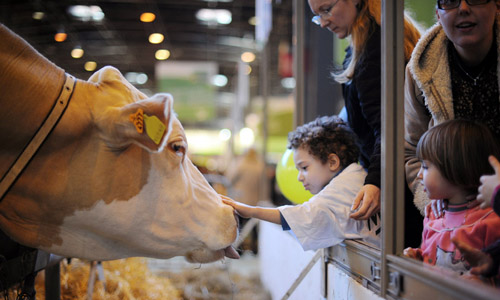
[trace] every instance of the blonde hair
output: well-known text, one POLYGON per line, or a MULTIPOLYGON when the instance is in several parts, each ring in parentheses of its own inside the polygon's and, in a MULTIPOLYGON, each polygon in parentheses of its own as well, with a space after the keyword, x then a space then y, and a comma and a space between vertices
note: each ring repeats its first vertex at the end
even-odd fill
MULTIPOLYGON (((350 81, 353 77, 355 68, 364 50, 367 41, 373 31, 374 22, 380 26, 381 24, 381 0, 360 0, 357 6, 358 14, 352 26, 350 36, 350 45, 352 49, 352 56, 347 68, 341 72, 332 74, 335 80, 340 83, 344 83, 350 81)), ((412 52, 421 34, 420 26, 405 12, 404 19, 404 50, 405 62, 409 61, 412 52)))

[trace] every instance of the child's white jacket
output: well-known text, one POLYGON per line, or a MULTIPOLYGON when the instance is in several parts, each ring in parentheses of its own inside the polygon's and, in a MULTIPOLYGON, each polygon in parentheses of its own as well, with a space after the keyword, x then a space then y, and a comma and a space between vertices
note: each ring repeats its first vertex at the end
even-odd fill
POLYGON ((329 247, 337 244, 341 242, 345 239, 361 239, 378 247, 380 246, 380 237, 381 227, 380 214, 378 213, 367 220, 359 221, 349 218, 351 211, 351 207, 356 196, 362 187, 367 173, 361 165, 353 163, 347 167, 327 184, 319 193, 315 195, 308 201, 300 205, 291 206, 293 205, 282 206, 278 208, 304 250, 309 250, 329 247))

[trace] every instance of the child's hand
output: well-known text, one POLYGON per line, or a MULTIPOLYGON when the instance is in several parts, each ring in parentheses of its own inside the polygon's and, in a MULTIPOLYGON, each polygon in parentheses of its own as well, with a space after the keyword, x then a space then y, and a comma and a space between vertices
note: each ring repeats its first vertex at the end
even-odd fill
POLYGON ((249 218, 253 217, 253 212, 255 208, 256 207, 251 206, 235 201, 230 198, 223 195, 221 195, 223 203, 224 203, 231 206, 235 209, 237 214, 244 218, 249 218))
POLYGON ((462 241, 455 237, 451 240, 457 247, 463 255, 466 260, 472 268, 470 269, 471 274, 478 275, 484 275, 489 274, 493 265, 493 261, 490 255, 481 251, 480 249, 474 248, 462 241))
POLYGON ((405 249, 404 248, 403 254, 404 256, 418 260, 422 261, 423 259, 422 254, 421 256, 421 251, 419 251, 419 249, 409 247, 405 249))
POLYGON ((481 204, 480 208, 484 209, 491 206, 492 204, 491 202, 493 193, 495 189, 500 183, 500 162, 493 156, 489 156, 489 162, 495 171, 495 175, 484 175, 480 177, 481 186, 478 189, 478 194, 477 199, 481 204))

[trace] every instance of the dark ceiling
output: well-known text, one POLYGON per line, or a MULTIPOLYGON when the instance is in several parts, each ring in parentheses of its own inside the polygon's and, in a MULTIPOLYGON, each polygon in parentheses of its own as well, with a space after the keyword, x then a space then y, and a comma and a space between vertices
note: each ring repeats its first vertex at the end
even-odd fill
MULTIPOLYGON (((259 64, 260 56, 255 41, 255 26, 249 24, 249 19, 255 16, 255 1, 243 0, 206 1, 202 0, 165 0, 161 1, 143 0, 104 0, 100 1, 68 0, 51 1, 31 0, 2 0, 0 6, 0 21, 24 38, 40 52, 68 72, 82 79, 87 79, 92 72, 85 71, 83 65, 89 59, 97 62, 97 69, 106 65, 116 66, 122 73, 131 72, 145 72, 150 80, 142 87, 155 92, 154 72, 156 60, 153 55, 158 48, 167 48, 172 52, 169 60, 196 61, 214 61, 218 63, 219 73, 228 76, 228 85, 221 90, 234 92, 236 66, 242 52, 249 51, 256 53, 257 59, 251 63, 252 70, 250 85, 252 94, 259 94, 259 64), (227 25, 205 25, 196 20, 196 12, 202 8, 228 9, 232 14, 232 22, 227 25), (98 5, 106 16, 99 22, 87 22, 75 19, 68 14, 69 5, 98 5), (148 35, 154 32, 164 33, 165 39, 159 46, 148 43, 148 35), (156 13, 156 20, 151 23, 142 23, 139 19, 140 14, 146 11, 156 13), (86 51, 82 59, 73 59, 70 55, 71 49, 79 45, 86 51), (54 42, 54 34, 62 27, 68 34, 67 40, 61 43, 54 42), (36 21, 32 16, 35 11, 44 11, 44 18, 36 21)), ((269 69, 271 94, 278 94, 288 92, 281 87, 278 71, 278 45, 281 40, 291 44, 292 28, 292 0, 273 0, 272 4, 273 8, 273 27, 270 38, 270 60, 269 69)))

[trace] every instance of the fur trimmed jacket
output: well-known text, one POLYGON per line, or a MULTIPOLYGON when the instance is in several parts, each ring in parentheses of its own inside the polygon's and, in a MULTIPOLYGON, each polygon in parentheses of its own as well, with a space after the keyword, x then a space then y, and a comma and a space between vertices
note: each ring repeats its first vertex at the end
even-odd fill
MULTIPOLYGON (((417 178, 421 163, 416 156, 416 147, 421 136, 430 128, 445 121, 454 119, 454 111, 450 71, 447 47, 448 39, 441 25, 437 23, 424 34, 416 45, 411 58, 406 68, 405 97, 405 169, 407 182, 414 195, 414 203, 424 216, 425 205, 430 201, 423 189, 423 185, 417 178)), ((497 57, 499 57, 500 49, 500 29, 497 23, 496 33, 497 49, 497 57)), ((497 61, 497 74, 499 74, 500 66, 497 61)))

